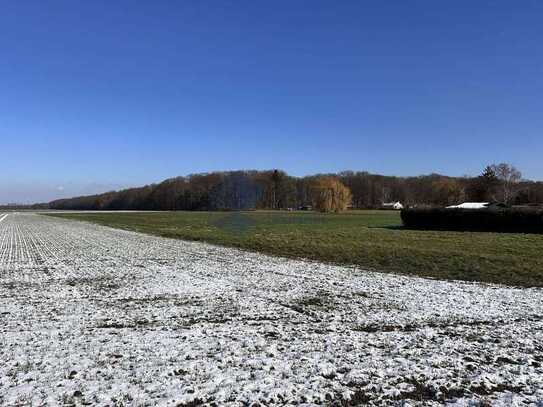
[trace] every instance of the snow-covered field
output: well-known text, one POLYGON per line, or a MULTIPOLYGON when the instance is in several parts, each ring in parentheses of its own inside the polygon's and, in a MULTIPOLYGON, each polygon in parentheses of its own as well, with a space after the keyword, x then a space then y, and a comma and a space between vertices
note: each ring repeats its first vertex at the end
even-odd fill
POLYGON ((488 285, 438 281, 366 272, 359 269, 288 260, 203 244, 171 240, 28 213, 10 214, 0 222, 0 405, 86 404, 121 405, 245 405, 255 401, 261 405, 311 404, 440 405, 449 402, 464 405, 543 405, 543 289, 517 289, 488 285))

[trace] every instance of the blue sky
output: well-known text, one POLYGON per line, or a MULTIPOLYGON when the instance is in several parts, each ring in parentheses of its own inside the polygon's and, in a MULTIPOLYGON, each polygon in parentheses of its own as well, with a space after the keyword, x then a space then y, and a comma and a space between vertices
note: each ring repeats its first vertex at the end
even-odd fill
POLYGON ((543 113, 543 2, 535 1, 227 1, 8 1, 3 1, 0 16, 0 201, 34 201, 154 182, 173 176, 212 170, 281 168, 295 175, 351 169, 398 175, 413 175, 436 172, 453 175, 478 174, 487 163, 507 161, 521 169, 525 177, 543 180, 543 113))

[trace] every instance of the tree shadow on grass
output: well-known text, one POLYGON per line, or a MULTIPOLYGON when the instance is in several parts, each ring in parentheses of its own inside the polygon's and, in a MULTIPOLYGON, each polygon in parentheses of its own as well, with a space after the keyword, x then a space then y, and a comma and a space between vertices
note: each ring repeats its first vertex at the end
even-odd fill
POLYGON ((543 234, 543 230, 532 230, 489 228, 472 228, 459 226, 457 227, 419 227, 399 225, 395 226, 368 227, 372 229, 380 229, 399 230, 408 231, 431 232, 449 232, 472 233, 512 234, 541 235, 543 234))
POLYGON ((387 226, 368 226, 369 229, 378 229, 397 230, 412 230, 402 225, 389 225, 387 226))

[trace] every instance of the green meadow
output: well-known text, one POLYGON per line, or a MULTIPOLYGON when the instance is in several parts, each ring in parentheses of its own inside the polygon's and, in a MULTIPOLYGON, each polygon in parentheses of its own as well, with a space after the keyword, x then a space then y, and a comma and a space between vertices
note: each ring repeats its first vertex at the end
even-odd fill
POLYGON ((205 242, 294 258, 305 258, 337 264, 356 265, 362 269, 444 279, 454 279, 524 286, 543 286, 543 235, 503 233, 426 231, 403 229, 399 212, 387 211, 358 210, 339 214, 326 214, 298 211, 202 212, 147 212, 59 213, 52 216, 96 223, 102 225, 171 238, 205 242))

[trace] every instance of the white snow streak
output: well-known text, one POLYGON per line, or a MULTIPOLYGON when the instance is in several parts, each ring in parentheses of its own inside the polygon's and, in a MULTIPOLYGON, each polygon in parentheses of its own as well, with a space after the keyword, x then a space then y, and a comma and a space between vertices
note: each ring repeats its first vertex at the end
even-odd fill
POLYGON ((8 217, 8 214, 0 214, 0 223, 8 217))
POLYGON ((366 272, 358 269, 282 259, 203 244, 164 239, 82 223, 29 214, 14 214, 0 224, 0 405, 86 404, 101 405, 183 405, 203 403, 222 405, 276 404, 375 405, 476 405, 484 401, 494 405, 534 405, 543 400, 543 290, 430 280, 366 272))

